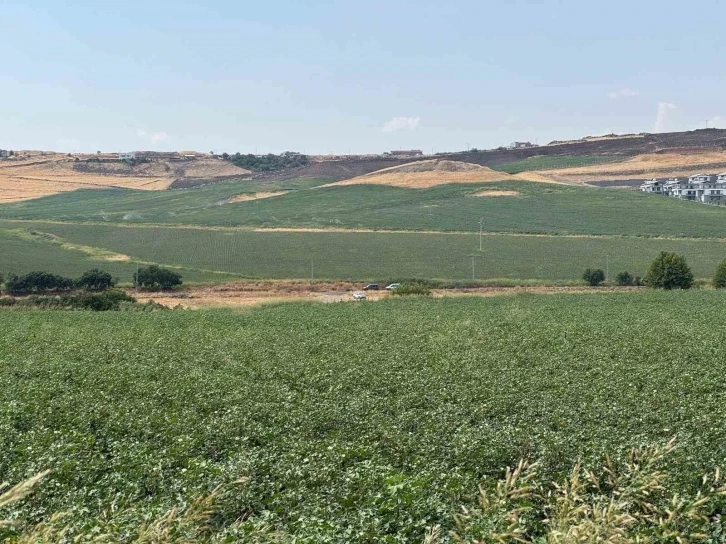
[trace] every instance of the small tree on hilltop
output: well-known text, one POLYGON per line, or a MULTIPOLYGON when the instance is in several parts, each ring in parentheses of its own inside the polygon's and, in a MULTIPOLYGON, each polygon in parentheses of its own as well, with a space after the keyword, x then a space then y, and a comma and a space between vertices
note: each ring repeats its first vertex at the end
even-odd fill
POLYGON ((597 286, 601 284, 605 279, 605 275, 603 270, 599 269, 593 269, 587 268, 582 276, 585 281, 591 286, 597 286))
POLYGON ((720 264, 717 270, 713 280, 713 286, 718 289, 722 288, 726 288, 726 258, 720 264))
POLYGON ((661 252, 659 256, 652 262, 646 275, 645 282, 653 288, 672 289, 689 289, 693 284, 694 278, 692 273, 686 262, 685 257, 678 255, 673 252, 661 252))
POLYGON ((182 284, 182 277, 179 273, 154 265, 149 265, 151 266, 139 268, 138 272, 134 274, 134 284, 149 288, 171 289, 171 288, 182 284))

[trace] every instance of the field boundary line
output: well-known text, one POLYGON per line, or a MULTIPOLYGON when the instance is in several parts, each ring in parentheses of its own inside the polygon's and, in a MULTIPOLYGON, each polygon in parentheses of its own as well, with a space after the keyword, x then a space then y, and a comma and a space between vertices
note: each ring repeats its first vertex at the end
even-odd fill
MULTIPOLYGON (((430 230, 345 228, 291 227, 220 226, 202 225, 150 223, 140 223, 132 224, 109 222, 92 222, 22 219, 0 219, 0 228, 7 223, 22 225, 27 224, 40 224, 113 227, 117 228, 140 229, 158 228, 169 229, 232 232, 253 232, 266 233, 281 232, 296 233, 343 234, 347 233, 356 234, 415 234, 438 235, 464 235, 479 236, 479 230, 463 231, 444 231, 430 230)), ((499 231, 481 231, 484 236, 498 236, 556 238, 613 239, 632 239, 678 241, 705 241, 726 242, 726 237, 667 236, 643 234, 610 234, 564 233, 515 232, 499 231)))

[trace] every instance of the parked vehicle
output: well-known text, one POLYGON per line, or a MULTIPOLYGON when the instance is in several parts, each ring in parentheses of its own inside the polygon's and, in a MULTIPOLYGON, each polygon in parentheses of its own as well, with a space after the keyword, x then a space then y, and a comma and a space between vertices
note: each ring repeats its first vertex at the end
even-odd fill
POLYGON ((398 283, 393 283, 389 285, 384 289, 391 291, 392 290, 394 290, 400 286, 400 284, 398 283))
POLYGON ((366 300, 366 294, 362 292, 357 292, 353 294, 353 298, 354 300, 361 301, 366 300))
POLYGON ((376 290, 376 291, 380 289, 379 284, 368 284, 362 289, 367 291, 370 290, 376 290))

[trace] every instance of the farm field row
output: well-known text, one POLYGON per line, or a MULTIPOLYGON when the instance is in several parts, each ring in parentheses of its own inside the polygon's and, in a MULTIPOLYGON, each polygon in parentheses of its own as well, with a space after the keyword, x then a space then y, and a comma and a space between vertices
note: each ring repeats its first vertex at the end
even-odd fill
MULTIPOLYGON (((66 242, 97 248, 127 256, 131 262, 113 265, 129 268, 137 261, 159 263, 196 271, 209 281, 224 282, 234 276, 267 279, 293 279, 384 280, 396 278, 420 278, 454 280, 483 279, 536 280, 551 282, 578 280, 586 267, 610 268, 611 277, 623 270, 643 276, 651 260, 661 251, 675 251, 686 256, 697 278, 711 278, 718 264, 726 257, 726 241, 711 239, 665 239, 630 237, 602 237, 487 234, 482 237, 482 249, 480 253, 478 234, 453 233, 341 232, 289 232, 169 227, 125 227, 110 225, 0 221, 0 228, 17 228, 51 234, 66 242)), ((58 245, 37 242, 32 254, 18 257, 17 270, 53 260, 37 261, 45 246, 56 252, 58 245)))
POLYGON ((387 186, 361 185, 315 188, 322 180, 294 180, 285 182, 230 182, 201 188, 158 192, 116 190, 86 190, 0 206, 0 219, 52 220, 56 221, 227 226, 374 229, 452 231, 478 231, 478 220, 482 219, 485 230, 493 232, 608 234, 701 237, 726 237, 726 209, 643 194, 635 191, 512 181, 462 185, 453 184, 424 189, 407 189, 387 186), (272 198, 231 202, 239 193, 277 192, 290 191, 272 198))
POLYGON ((475 501, 478 483, 525 457, 540 462, 544 475, 560 478, 580 456, 587 461, 640 444, 661 444, 675 435, 679 447, 669 460, 674 487, 686 489, 697 484, 700 474, 726 461, 726 428, 720 422, 726 414, 726 349, 720 328, 703 324, 721 322, 726 293, 718 291, 621 293, 594 295, 528 295, 485 299, 391 300, 373 304, 287 304, 242 311, 162 312, 158 313, 2 312, 0 342, 0 477, 14 483, 47 468, 53 472, 33 495, 5 510, 6 516, 35 523, 63 510, 71 527, 113 533, 121 543, 145 520, 227 483, 213 526, 221 531, 242 519, 227 541, 246 541, 246 532, 264 525, 302 542, 422 542, 426 526, 441 524, 445 536, 452 527, 452 514, 475 501))

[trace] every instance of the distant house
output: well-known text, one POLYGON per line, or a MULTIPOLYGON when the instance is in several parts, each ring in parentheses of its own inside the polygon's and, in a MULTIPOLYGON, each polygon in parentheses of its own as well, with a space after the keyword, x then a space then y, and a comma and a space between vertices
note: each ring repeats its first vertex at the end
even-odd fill
POLYGON ((509 149, 525 149, 530 148, 537 147, 536 145, 531 143, 532 142, 512 142, 514 143, 510 144, 509 149))
POLYGON ((640 190, 647 193, 663 194, 664 186, 665 182, 655 179, 644 182, 640 187, 640 190))
POLYGON ((640 186, 640 190, 647 193, 663 195, 684 200, 696 201, 706 203, 726 201, 726 174, 697 174, 685 179, 653 180, 645 182, 640 186))
POLYGON ((392 150, 389 154, 395 156, 402 156, 406 157, 413 156, 422 156, 423 154, 424 153, 420 150, 392 150))
POLYGON ((119 153, 118 156, 119 160, 134 160, 136 157, 136 152, 125 152, 123 153, 119 153))
POLYGON ((4 159, 9 157, 10 156, 10 152, 7 150, 0 149, 0 159, 4 159))

